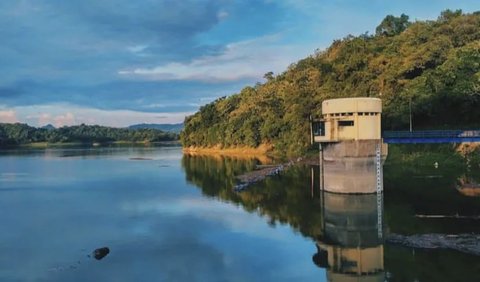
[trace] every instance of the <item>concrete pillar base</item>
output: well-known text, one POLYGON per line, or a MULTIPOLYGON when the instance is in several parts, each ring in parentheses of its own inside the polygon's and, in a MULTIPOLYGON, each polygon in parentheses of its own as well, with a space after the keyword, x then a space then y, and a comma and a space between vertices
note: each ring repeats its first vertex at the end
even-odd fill
POLYGON ((376 150, 376 145, 380 142, 382 142, 382 157, 386 158, 388 151, 388 145, 383 143, 382 140, 354 140, 350 141, 344 141, 336 143, 330 143, 326 145, 323 145, 324 157, 326 160, 331 159, 346 158, 353 157, 351 158, 362 157, 374 157, 376 150))

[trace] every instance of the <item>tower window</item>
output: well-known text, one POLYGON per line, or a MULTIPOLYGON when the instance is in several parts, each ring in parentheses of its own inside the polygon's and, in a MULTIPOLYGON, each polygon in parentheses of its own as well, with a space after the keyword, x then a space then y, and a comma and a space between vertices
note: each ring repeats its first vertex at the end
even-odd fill
POLYGON ((313 131, 313 135, 316 136, 325 136, 325 123, 322 121, 318 122, 313 122, 312 127, 313 131))
POLYGON ((350 120, 345 120, 347 121, 338 121, 338 125, 341 126, 352 126, 354 125, 354 121, 350 120))

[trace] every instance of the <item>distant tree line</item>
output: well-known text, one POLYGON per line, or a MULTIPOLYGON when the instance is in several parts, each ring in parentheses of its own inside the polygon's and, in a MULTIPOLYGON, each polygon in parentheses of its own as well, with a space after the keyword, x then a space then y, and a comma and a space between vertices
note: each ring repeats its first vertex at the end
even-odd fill
POLYGON ((186 118, 181 140, 184 146, 209 147, 214 146, 233 147, 238 145, 255 147, 263 143, 273 144, 276 152, 289 155, 299 155, 309 148, 309 116, 321 116, 321 104, 325 99, 348 97, 377 97, 383 100, 383 129, 408 129, 410 104, 412 109, 415 128, 443 128, 480 127, 480 12, 465 14, 460 11, 445 10, 436 20, 410 22, 408 16, 387 16, 376 29, 375 36, 367 33, 357 36, 349 36, 333 42, 331 46, 293 64, 283 73, 276 75, 270 72, 264 75, 266 82, 246 87, 237 94, 221 98, 200 108, 198 112, 186 118))
POLYGON ((138 129, 116 128, 94 125, 87 125, 69 126, 53 129, 32 127, 25 124, 18 123, 12 124, 0 123, 0 146, 26 144, 36 142, 61 143, 75 142, 86 143, 122 141, 133 142, 151 142, 177 140, 178 134, 165 132, 155 129, 138 129))

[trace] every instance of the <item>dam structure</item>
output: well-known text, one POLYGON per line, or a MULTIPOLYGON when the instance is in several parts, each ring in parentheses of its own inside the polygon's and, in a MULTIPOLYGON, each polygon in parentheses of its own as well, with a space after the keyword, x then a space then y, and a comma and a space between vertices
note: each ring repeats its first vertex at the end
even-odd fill
POLYGON ((311 121, 311 142, 319 145, 320 152, 321 188, 328 192, 354 194, 382 193, 383 189, 382 166, 388 152, 388 146, 382 142, 381 125, 382 101, 377 98, 365 98, 345 98, 325 100, 322 104, 322 119, 311 121), (323 177, 326 173, 329 177, 323 177))
POLYGON ((381 139, 381 121, 382 103, 380 99, 376 98, 340 98, 322 101, 322 118, 312 124, 312 136, 313 142, 322 143, 327 143, 349 141, 378 140, 381 139))

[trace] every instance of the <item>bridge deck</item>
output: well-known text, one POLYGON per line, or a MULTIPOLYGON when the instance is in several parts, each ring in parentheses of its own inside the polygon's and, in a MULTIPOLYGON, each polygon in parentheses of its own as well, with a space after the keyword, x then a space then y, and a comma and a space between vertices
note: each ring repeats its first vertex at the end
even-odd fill
POLYGON ((452 143, 475 142, 480 142, 480 130, 429 130, 425 131, 384 131, 382 136, 384 143, 396 144, 401 143, 452 143))

